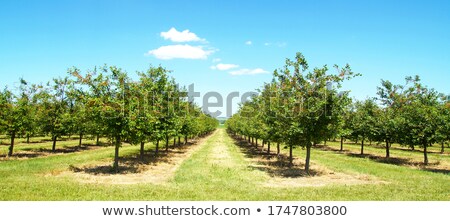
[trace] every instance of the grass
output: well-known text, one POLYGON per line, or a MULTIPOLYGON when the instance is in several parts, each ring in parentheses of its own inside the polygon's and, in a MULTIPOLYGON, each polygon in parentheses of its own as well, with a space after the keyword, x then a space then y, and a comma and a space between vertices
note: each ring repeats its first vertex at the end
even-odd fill
MULTIPOLYGON (((339 154, 334 151, 312 149, 312 168, 325 168, 340 173, 371 176, 384 182, 383 184, 343 185, 335 184, 316 187, 282 186, 270 186, 264 185, 275 178, 264 171, 255 168, 254 160, 258 160, 259 155, 252 159, 244 153, 247 147, 237 142, 228 136, 223 128, 220 128, 200 145, 198 149, 177 168, 173 176, 167 182, 159 184, 141 183, 123 185, 107 183, 100 183, 92 184, 79 182, 75 176, 56 176, 61 171, 69 171, 69 167, 74 166, 93 165, 106 162, 112 162, 113 154, 113 147, 106 147, 75 152, 19 160, 15 159, 0 161, 0 200, 446 200, 450 200, 450 178, 448 174, 437 173, 399 165, 382 163, 366 158, 355 157, 345 154, 339 154)), ((139 146, 124 146, 121 150, 121 157, 132 157, 138 154, 139 146)), ((297 148, 293 155, 303 161, 305 151, 297 148)), ((402 154, 419 154, 394 149, 391 154, 395 156, 402 154)), ((376 152, 377 148, 367 148, 368 153, 376 152)), ((62 146, 66 142, 69 147, 74 141, 61 141, 62 146)), ((37 148, 47 148, 48 143, 34 144, 43 146, 37 148)), ((287 179, 310 179, 308 176, 298 178, 282 178, 287 179)), ((146 144, 147 150, 151 150, 154 145, 146 144)), ((448 157, 441 157, 441 161, 448 161, 448 157)), ((25 144, 16 149, 27 148, 25 144)))

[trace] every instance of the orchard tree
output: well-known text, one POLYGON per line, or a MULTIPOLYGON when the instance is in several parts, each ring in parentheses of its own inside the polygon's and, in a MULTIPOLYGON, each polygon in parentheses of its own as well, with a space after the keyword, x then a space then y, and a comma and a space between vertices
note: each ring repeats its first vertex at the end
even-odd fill
POLYGON ((42 129, 44 133, 50 134, 52 141, 52 152, 56 152, 56 143, 58 138, 67 133, 70 124, 67 124, 69 119, 67 113, 69 105, 67 94, 69 88, 70 80, 66 77, 64 78, 57 78, 53 79, 52 83, 47 83, 47 87, 40 91, 37 95, 40 99, 39 122, 42 126, 42 129))
POLYGON ((326 65, 320 68, 309 69, 308 63, 301 53, 297 53, 295 60, 287 59, 284 68, 275 71, 271 86, 267 86, 263 89, 262 94, 266 93, 262 100, 266 102, 270 99, 276 103, 270 102, 270 110, 261 111, 259 106, 254 103, 259 99, 254 99, 253 103, 250 102, 246 103, 241 107, 240 116, 245 122, 239 130, 244 134, 250 136, 259 135, 255 125, 260 125, 252 117, 256 116, 260 112, 265 113, 267 118, 264 122, 278 129, 277 134, 289 148, 289 165, 292 166, 293 162, 293 151, 294 146, 302 146, 306 147, 305 171, 309 173, 311 149, 314 143, 318 143, 327 139, 330 133, 330 125, 335 124, 339 121, 339 117, 349 102, 346 92, 339 94, 337 90, 341 87, 342 82, 355 76, 348 64, 344 68, 334 67, 338 70, 338 74, 328 74, 328 68, 326 65), (273 122, 270 122, 272 119, 277 119, 273 122), (267 93, 263 90, 270 90, 267 93))
POLYGON ((334 127, 336 131, 336 135, 341 138, 340 139, 340 151, 344 151, 344 140, 351 136, 353 132, 352 122, 354 117, 351 107, 351 105, 350 105, 345 108, 344 112, 340 115, 338 115, 338 123, 334 127))
POLYGON ((22 102, 22 105, 24 105, 24 114, 23 119, 23 124, 21 134, 26 136, 26 142, 29 143, 30 141, 30 137, 34 135, 39 132, 39 128, 37 116, 37 110, 38 112, 37 104, 38 100, 37 99, 36 94, 40 87, 40 85, 30 84, 22 78, 21 80, 21 84, 19 88, 19 91, 22 102))
POLYGON ((437 141, 437 129, 439 126, 439 112, 440 94, 433 89, 429 89, 421 84, 419 76, 407 77, 406 82, 411 85, 405 90, 405 95, 407 102, 402 109, 402 112, 407 125, 411 127, 417 145, 421 145, 424 153, 424 164, 428 165, 427 147, 431 144, 437 141))
POLYGON ((361 150, 360 154, 363 155, 364 153, 364 142, 366 138, 374 137, 376 130, 375 124, 377 120, 376 118, 376 114, 378 110, 378 106, 373 99, 367 99, 362 102, 359 101, 355 103, 356 111, 354 114, 353 125, 353 130, 356 135, 361 137, 361 150))
POLYGON ((270 84, 265 84, 261 93, 263 105, 260 111, 264 111, 262 116, 264 120, 266 127, 268 139, 268 153, 270 153, 270 142, 275 142, 277 149, 277 157, 280 153, 280 145, 283 141, 283 135, 284 129, 280 121, 278 121, 277 114, 278 116, 277 108, 280 101, 278 96, 280 87, 274 80, 270 84))
POLYGON ((437 133, 437 138, 441 145, 441 153, 444 153, 445 147, 445 143, 449 141, 450 141, 450 104, 449 102, 446 98, 445 101, 442 105, 439 106, 439 112, 440 114, 438 119, 439 121, 439 125, 437 133))
POLYGON ((392 108, 386 107, 378 110, 375 125, 376 130, 375 132, 377 141, 385 143, 385 150, 386 152, 385 157, 388 158, 390 157, 390 149, 391 145, 397 136, 397 132, 400 130, 399 125, 398 112, 392 108))
POLYGON ((154 88, 152 91, 151 107, 154 108, 155 117, 154 124, 152 132, 151 139, 155 144, 155 156, 157 156, 159 152, 159 145, 161 140, 166 139, 167 142, 170 134, 171 119, 173 113, 170 113, 169 105, 172 87, 168 86, 171 81, 168 77, 169 71, 162 67, 158 67, 151 72, 151 77, 154 82, 154 88))
MULTIPOLYGON (((78 147, 82 147, 83 136, 90 132, 90 130, 92 127, 92 122, 89 118, 89 113, 86 107, 87 100, 86 93, 81 86, 81 85, 76 83, 76 81, 70 81, 68 88, 67 94, 67 98, 68 108, 63 118, 65 119, 65 126, 69 134, 79 134, 79 140, 78 147)), ((69 70, 69 74, 77 73, 79 72, 77 69, 69 70)))
MULTIPOLYGON (((150 67, 146 72, 138 72, 139 77, 139 81, 132 84, 131 86, 132 90, 131 94, 130 111, 129 117, 130 139, 135 143, 140 143, 140 157, 143 159, 145 143, 151 141, 156 138, 154 137, 159 138, 161 131, 159 127, 160 125, 160 121, 163 111, 161 111, 164 107, 162 95, 167 81, 167 70, 161 67, 150 67)), ((158 139, 157 148, 156 154, 158 153, 159 147, 159 139, 158 139)))
POLYGON ((83 77, 78 73, 72 73, 78 76, 78 82, 83 84, 89 88, 91 94, 87 99, 87 108, 92 109, 89 111, 96 112, 99 117, 97 122, 103 126, 105 134, 112 140, 115 146, 114 153, 113 171, 118 172, 119 168, 119 150, 124 140, 129 136, 129 122, 131 90, 130 89, 130 80, 125 72, 118 68, 113 66, 109 67, 104 67, 100 69, 100 73, 97 73, 97 69, 83 77))
POLYGON ((338 116, 347 105, 348 99, 343 99, 338 94, 337 89, 341 88, 341 84, 345 79, 349 79, 355 76, 348 65, 341 69, 336 64, 335 67, 339 72, 336 74, 328 74, 328 68, 326 65, 320 68, 309 69, 308 63, 301 53, 298 52, 294 60, 287 59, 285 67, 274 73, 274 81, 280 85, 279 97, 281 102, 278 106, 278 117, 285 129, 284 139, 290 149, 290 165, 292 165, 292 149, 294 145, 306 146, 305 172, 309 173, 311 150, 313 143, 318 143, 326 139, 330 124, 338 123, 338 116))
POLYGON ((379 94, 385 104, 397 111, 396 123, 399 129, 396 135, 398 141, 402 144, 408 144, 411 148, 415 145, 421 146, 423 148, 424 158, 424 164, 427 165, 428 161, 427 148, 433 143, 439 140, 439 128, 441 128, 440 108, 439 108, 442 103, 440 94, 433 89, 428 88, 421 83, 419 76, 413 77, 405 77, 406 83, 405 85, 394 85, 386 80, 382 82, 383 88, 379 89, 379 94))
POLYGON ((377 117, 376 127, 377 135, 377 140, 381 142, 385 141, 386 158, 390 157, 390 147, 393 142, 401 137, 400 131, 402 131, 401 125, 402 121, 401 114, 402 101, 400 91, 404 88, 398 85, 393 85, 390 81, 381 80, 381 86, 377 88, 378 99, 381 103, 382 106, 378 112, 377 117))
POLYGON ((27 93, 28 87, 28 83, 24 80, 20 78, 19 95, 16 95, 11 91, 5 88, 0 97, 0 101, 2 116, 1 115, 2 120, 0 120, 0 128, 7 133, 10 137, 10 146, 8 150, 8 156, 12 156, 13 154, 15 139, 18 133, 27 133, 27 129, 32 130, 29 126, 33 119, 33 110, 31 94, 27 93))
POLYGON ((202 113, 200 109, 190 102, 183 101, 181 105, 182 113, 181 119, 182 123, 181 130, 180 128, 180 133, 184 135, 185 137, 185 144, 187 144, 189 136, 190 137, 194 137, 199 135, 200 133, 201 126, 198 124, 200 124, 199 120, 198 120, 202 113))

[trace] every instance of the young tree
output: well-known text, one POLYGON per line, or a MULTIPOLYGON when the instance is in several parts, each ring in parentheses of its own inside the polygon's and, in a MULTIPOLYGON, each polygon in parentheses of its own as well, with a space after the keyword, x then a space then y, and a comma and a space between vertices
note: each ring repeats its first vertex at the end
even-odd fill
POLYGON ((18 133, 27 134, 33 130, 32 125, 34 125, 34 113, 34 109, 32 105, 32 95, 27 82, 23 79, 20 79, 19 94, 17 95, 5 88, 0 97, 0 106, 2 114, 0 122, 0 128, 4 128, 2 130, 7 132, 10 137, 10 146, 8 150, 8 156, 12 156, 14 151, 15 139, 18 133))
POLYGON ((365 139, 369 137, 373 137, 376 131, 375 122, 376 124, 376 114, 378 110, 378 106, 373 99, 368 99, 362 102, 356 102, 355 106, 357 111, 354 114, 353 125, 353 130, 357 135, 361 137, 361 150, 360 154, 363 155, 364 153, 364 143, 365 139))
POLYGON ((312 144, 325 140, 330 125, 338 122, 338 114, 348 105, 347 100, 338 95, 337 89, 341 87, 341 83, 346 79, 350 79, 355 75, 348 65, 341 69, 337 66, 335 66, 339 73, 337 74, 327 74, 328 68, 326 65, 321 68, 314 68, 311 72, 305 58, 301 53, 297 53, 294 61, 287 58, 285 67, 278 72, 274 73, 275 81, 279 83, 281 89, 280 93, 281 103, 278 117, 284 126, 286 131, 284 139, 290 149, 290 163, 292 166, 292 146, 297 145, 306 146, 305 172, 309 173, 310 157, 312 144))
POLYGON ((383 88, 379 89, 379 94, 385 104, 397 111, 396 123, 399 129, 397 132, 396 136, 400 143, 405 143, 411 146, 418 145, 424 149, 424 164, 427 165, 428 163, 427 147, 432 143, 436 142, 439 138, 438 133, 440 115, 439 110, 441 95, 433 89, 429 89, 420 82, 419 76, 413 77, 406 77, 406 85, 394 85, 386 80, 382 82, 383 88))
POLYGON ((43 132, 51 135, 52 141, 52 152, 56 152, 56 145, 57 139, 67 133, 69 124, 67 124, 68 118, 67 112, 69 105, 67 94, 68 88, 71 81, 67 78, 54 78, 52 84, 47 83, 47 87, 40 91, 37 95, 40 100, 39 122, 42 126, 43 132))
POLYGON ((125 72, 116 67, 113 66, 108 68, 106 67, 101 68, 99 75, 96 68, 92 73, 82 76, 78 73, 71 73, 78 77, 78 83, 84 84, 90 90, 90 94, 87 99, 87 107, 99 117, 97 122, 103 126, 105 133, 115 144, 113 170, 118 173, 119 168, 119 150, 122 144, 122 141, 126 140, 130 135, 129 132, 130 98, 132 97, 130 87, 130 80, 125 72))
POLYGON ((440 142, 441 146, 441 153, 444 153, 445 147, 445 143, 449 141, 450 141, 450 104, 448 100, 444 99, 445 100, 443 104, 439 106, 439 116, 438 120, 439 126, 437 132, 437 140, 440 142))

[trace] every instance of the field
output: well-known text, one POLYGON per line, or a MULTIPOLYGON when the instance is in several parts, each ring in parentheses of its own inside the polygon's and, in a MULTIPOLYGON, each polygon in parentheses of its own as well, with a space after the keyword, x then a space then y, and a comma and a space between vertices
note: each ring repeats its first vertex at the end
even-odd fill
POLYGON ((277 158, 273 144, 271 154, 258 150, 242 140, 229 136, 224 128, 219 128, 210 135, 183 147, 170 147, 167 154, 163 150, 158 158, 153 157, 154 144, 146 143, 145 161, 139 160, 139 146, 124 145, 121 149, 120 173, 111 173, 110 167, 114 156, 114 146, 108 146, 106 140, 102 140, 104 145, 95 146, 93 141, 85 141, 86 146, 79 149, 75 148, 79 142, 76 138, 58 142, 57 153, 50 153, 51 142, 41 138, 33 138, 31 144, 26 144, 23 139, 18 139, 14 157, 5 158, 8 146, 5 139, 0 147, 0 200, 390 200, 450 200, 450 157, 448 153, 440 154, 438 146, 430 148, 430 165, 425 167, 420 164, 422 154, 420 150, 412 151, 396 146, 392 147, 390 160, 382 160, 383 150, 375 145, 366 147, 364 156, 358 156, 359 145, 346 143, 343 152, 339 152, 339 142, 328 142, 327 146, 319 146, 312 149, 311 176, 306 176, 303 171, 303 164, 305 151, 300 148, 294 148, 295 164, 291 169, 286 166, 286 150, 282 148, 282 156, 277 158))

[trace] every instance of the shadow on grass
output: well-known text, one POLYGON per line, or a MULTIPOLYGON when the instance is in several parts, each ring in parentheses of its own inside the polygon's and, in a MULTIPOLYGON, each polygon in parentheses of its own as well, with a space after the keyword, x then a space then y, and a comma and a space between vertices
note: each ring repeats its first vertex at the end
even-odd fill
POLYGON ((234 140, 234 144, 239 147, 246 157, 257 163, 254 165, 250 165, 249 168, 262 171, 268 174, 273 177, 292 178, 300 177, 304 177, 319 176, 325 174, 321 171, 311 169, 309 174, 305 172, 303 163, 300 163, 294 160, 293 166, 289 167, 289 158, 287 155, 283 154, 278 155, 273 153, 267 153, 267 150, 263 151, 261 147, 258 147, 258 149, 245 140, 241 139, 241 138, 230 135, 234 140))
MULTIPOLYGON (((12 157, 11 155, 11 158, 33 158, 41 156, 43 156, 43 154, 39 153, 22 153, 18 152, 20 153, 14 153, 12 157)), ((7 159, 8 159, 6 154, 2 154, 1 156, 0 154, 0 158, 7 159)))
POLYGON ((431 165, 431 167, 435 167, 439 165, 441 163, 437 162, 428 163, 428 165, 426 165, 422 162, 413 161, 413 160, 405 158, 392 157, 386 158, 388 157, 374 155, 370 154, 363 154, 353 153, 347 150, 342 151, 332 148, 328 146, 318 145, 317 148, 324 151, 330 151, 347 155, 348 156, 358 158, 366 158, 376 162, 394 165, 401 166, 419 167, 422 170, 431 172, 449 174, 450 170, 446 169, 429 168, 431 165))
MULTIPOLYGON (((413 152, 423 154, 423 149, 417 148, 417 146, 414 150, 400 147, 392 147, 389 149, 396 150, 397 150, 405 152, 413 152)), ((441 153, 441 151, 436 149, 435 150, 431 150, 427 148, 427 152, 428 154, 445 155, 449 155, 449 153, 447 152, 441 153)), ((384 147, 378 147, 384 149, 386 148, 384 147)), ((435 146, 434 148, 436 148, 435 146)))
MULTIPOLYGON (((58 148, 54 151, 48 148, 34 148, 32 147, 22 148, 18 151, 13 153, 13 154, 9 159, 23 159, 34 158, 50 156, 53 154, 66 154, 84 151, 97 149, 101 146, 87 145, 81 147, 77 146, 68 146, 64 145, 63 148, 58 148)), ((4 159, 8 159, 5 154, 1 154, 0 158, 4 159)))
POLYGON ((450 170, 448 169, 436 169, 428 168, 424 168, 421 170, 437 173, 442 173, 446 175, 450 175, 450 170))
POLYGON ((26 148, 22 148, 22 150, 27 151, 46 154, 69 153, 79 152, 88 150, 97 149, 96 146, 83 146, 79 147, 78 145, 76 146, 68 146, 64 145, 63 148, 56 148, 55 151, 52 151, 52 149, 46 148, 31 148, 33 147, 26 148))
MULTIPOLYGON (((414 150, 406 147, 398 146, 396 146, 392 147, 391 145, 390 150, 397 150, 405 152, 410 152, 419 153, 423 154, 423 150, 421 147, 417 147, 417 145, 414 150)), ((430 154, 437 154, 450 155, 450 153, 448 152, 446 152, 442 153, 440 147, 433 146, 435 147, 431 147, 432 149, 429 147, 427 149, 427 153, 430 154)), ((369 147, 373 148, 385 150, 385 146, 380 144, 372 143, 374 144, 365 144, 365 147, 369 147)), ((361 145, 360 143, 356 143, 356 145, 354 142, 350 143, 346 142, 345 145, 352 145, 356 147, 361 145)))
POLYGON ((156 151, 153 149, 146 151, 143 156, 140 156, 138 148, 135 152, 128 156, 119 157, 119 166, 117 171, 113 169, 112 163, 109 165, 94 165, 90 166, 78 167, 71 165, 69 167, 70 170, 74 172, 83 172, 88 174, 99 175, 126 174, 137 174, 147 170, 149 165, 156 165, 160 163, 170 163, 172 158, 183 154, 187 152, 190 146, 197 144, 194 142, 188 142, 187 144, 180 146, 169 146, 168 151, 165 150, 165 147, 159 149, 157 156, 156 151))

